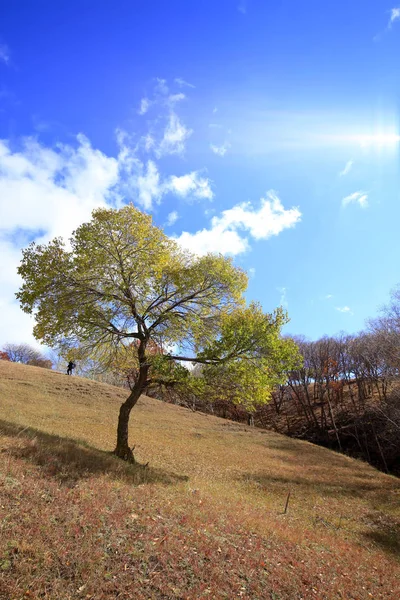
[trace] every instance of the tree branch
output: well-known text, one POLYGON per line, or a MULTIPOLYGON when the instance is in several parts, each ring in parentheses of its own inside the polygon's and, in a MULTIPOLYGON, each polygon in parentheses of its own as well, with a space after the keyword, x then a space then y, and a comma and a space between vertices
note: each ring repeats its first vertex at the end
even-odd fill
POLYGON ((175 360, 180 361, 193 362, 201 364, 217 364, 222 361, 218 359, 201 359, 194 357, 186 357, 171 355, 165 355, 165 357, 169 360, 175 360))

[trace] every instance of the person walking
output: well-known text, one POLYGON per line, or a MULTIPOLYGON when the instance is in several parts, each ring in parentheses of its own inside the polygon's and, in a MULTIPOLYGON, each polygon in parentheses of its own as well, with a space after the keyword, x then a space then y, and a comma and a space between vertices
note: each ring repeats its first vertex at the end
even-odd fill
POLYGON ((67 375, 72 375, 72 373, 73 369, 77 366, 71 360, 68 364, 67 371, 67 375))

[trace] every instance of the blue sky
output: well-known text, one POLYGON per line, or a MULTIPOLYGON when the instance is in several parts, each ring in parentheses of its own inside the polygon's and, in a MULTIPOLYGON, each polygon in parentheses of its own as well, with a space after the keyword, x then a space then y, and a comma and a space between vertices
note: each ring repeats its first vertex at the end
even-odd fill
POLYGON ((317 1, 213 0, 82 1, 14 0, 0 3, 0 250, 3 256, 0 272, 0 344, 9 341, 31 341, 32 323, 13 300, 19 282, 16 272, 22 246, 34 238, 43 242, 56 235, 68 236, 98 205, 118 206, 129 200, 154 215, 154 220, 184 245, 199 253, 209 250, 231 254, 250 274, 248 299, 259 299, 267 311, 282 302, 292 319, 286 331, 312 338, 341 331, 356 332, 388 298, 390 289, 400 282, 399 256, 400 188, 399 184, 400 6, 383 0, 317 1))

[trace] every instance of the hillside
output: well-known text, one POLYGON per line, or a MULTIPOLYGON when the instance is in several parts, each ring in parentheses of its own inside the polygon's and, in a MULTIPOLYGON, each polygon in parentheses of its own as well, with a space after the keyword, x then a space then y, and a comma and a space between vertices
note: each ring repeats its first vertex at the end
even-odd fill
POLYGON ((252 428, 143 397, 132 413, 130 434, 139 466, 127 466, 103 451, 113 450, 118 409, 126 394, 122 389, 41 369, 0 361, 0 599, 149 599, 309 599, 396 599, 400 597, 400 481, 376 470, 366 464, 313 445, 264 430, 252 428), (287 514, 283 514, 289 491, 290 499, 287 514))

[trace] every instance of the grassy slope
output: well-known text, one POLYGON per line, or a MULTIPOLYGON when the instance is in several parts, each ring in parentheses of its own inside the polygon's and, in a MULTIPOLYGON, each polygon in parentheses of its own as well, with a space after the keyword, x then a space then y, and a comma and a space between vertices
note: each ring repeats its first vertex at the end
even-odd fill
POLYGON ((135 457, 150 467, 129 467, 104 452, 113 448, 118 408, 126 393, 113 387, 40 369, 0 361, 0 599, 39 598, 135 599, 164 598, 200 599, 211 598, 294 599, 298 598, 391 599, 400 598, 400 481, 377 471, 370 466, 310 444, 205 415, 143 397, 131 415, 131 441, 136 444, 135 457), (289 490, 291 496, 287 515, 282 514, 289 490))

